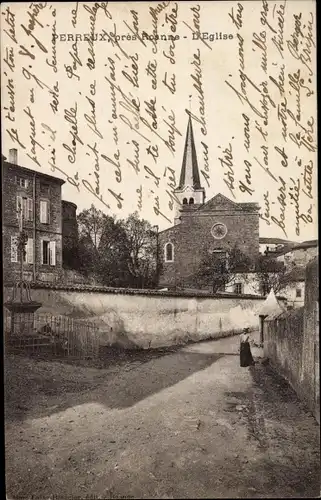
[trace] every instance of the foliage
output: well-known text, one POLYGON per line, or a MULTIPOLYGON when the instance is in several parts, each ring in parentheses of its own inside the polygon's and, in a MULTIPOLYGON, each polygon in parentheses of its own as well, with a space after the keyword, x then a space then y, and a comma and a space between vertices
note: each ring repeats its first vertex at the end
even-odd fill
POLYGON ((256 273, 255 276, 257 291, 261 293, 264 292, 266 295, 273 288, 274 292, 278 293, 293 281, 292 274, 288 272, 283 262, 280 262, 273 258, 268 258, 265 256, 260 255, 255 264, 255 269, 256 273))
POLYGON ((148 288, 156 286, 161 269, 161 264, 157 247, 158 243, 157 238, 157 234, 149 222, 143 219, 140 219, 137 212, 128 217, 123 223, 127 238, 127 247, 129 255, 128 264, 128 268, 130 275, 130 279, 132 286, 139 288, 148 288))
POLYGON ((131 214, 126 220, 118 220, 113 216, 105 214, 92 205, 90 209, 82 211, 77 217, 80 237, 77 251, 78 255, 78 270, 87 277, 92 276, 103 285, 110 286, 142 288, 152 288, 157 286, 161 265, 157 250, 158 242, 157 235, 148 221, 139 218, 138 213, 131 214))
POLYGON ((129 254, 126 233, 120 221, 116 221, 115 218, 109 216, 105 219, 98 249, 98 256, 96 264, 96 273, 100 281, 103 285, 120 287, 129 285, 128 280, 128 264, 129 254))
POLYGON ((91 240, 93 247, 97 250, 99 245, 100 239, 104 228, 104 224, 108 216, 104 214, 101 210, 97 210, 93 204, 92 204, 90 208, 82 211, 77 218, 78 225, 80 238, 88 242, 91 240))
POLYGON ((196 276, 196 280, 199 286, 211 286, 213 293, 215 293, 235 280, 238 273, 246 273, 250 271, 252 267, 251 259, 246 256, 237 246, 234 246, 230 252, 211 252, 205 250, 196 276))

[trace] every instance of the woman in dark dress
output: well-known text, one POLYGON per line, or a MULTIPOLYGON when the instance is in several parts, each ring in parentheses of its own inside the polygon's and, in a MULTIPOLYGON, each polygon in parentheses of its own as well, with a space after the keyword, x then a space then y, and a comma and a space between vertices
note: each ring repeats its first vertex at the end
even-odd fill
POLYGON ((242 367, 246 367, 254 365, 255 363, 253 359, 250 347, 249 336, 249 328, 245 328, 242 333, 240 341, 240 366, 242 367))

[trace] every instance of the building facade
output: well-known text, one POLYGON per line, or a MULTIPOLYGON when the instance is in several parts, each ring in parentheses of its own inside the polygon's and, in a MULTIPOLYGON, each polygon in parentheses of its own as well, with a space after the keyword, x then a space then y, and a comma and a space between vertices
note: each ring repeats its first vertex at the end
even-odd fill
POLYGON ((2 165, 2 173, 3 193, 2 197, 3 213, 2 223, 3 239, 3 258, 4 282, 11 283, 19 279, 21 270, 21 257, 18 250, 17 245, 21 224, 28 237, 23 265, 23 278, 30 281, 56 282, 61 277, 63 244, 62 237, 62 207, 61 190, 64 180, 17 165, 17 153, 15 149, 10 151, 9 161, 3 158, 2 165))
POLYGON ((291 249, 296 243, 288 240, 278 238, 264 237, 260 237, 259 242, 260 254, 264 255, 275 256, 275 257, 284 252, 291 249))
POLYGON ((205 190, 201 185, 191 118, 189 117, 182 165, 179 185, 175 190, 175 196, 177 203, 174 225, 159 233, 159 241, 162 260, 162 273, 160 277, 160 286, 172 288, 179 287, 196 288, 195 277, 202 259, 206 252, 215 252, 226 257, 233 247, 237 246, 242 253, 254 260, 259 254, 259 207, 257 203, 237 203, 220 194, 216 195, 207 202, 205 190))
POLYGON ((313 240, 294 244, 291 249, 285 249, 281 254, 276 257, 276 260, 283 263, 286 269, 289 284, 281 291, 287 299, 289 305, 295 308, 303 306, 305 298, 305 276, 307 267, 312 260, 317 258, 318 254, 318 240, 313 240))
POLYGON ((283 262, 287 269, 292 269, 296 267, 306 267, 309 262, 318 255, 318 240, 313 240, 311 241, 307 241, 300 243, 296 244, 291 248, 285 251, 275 259, 280 262, 283 262))

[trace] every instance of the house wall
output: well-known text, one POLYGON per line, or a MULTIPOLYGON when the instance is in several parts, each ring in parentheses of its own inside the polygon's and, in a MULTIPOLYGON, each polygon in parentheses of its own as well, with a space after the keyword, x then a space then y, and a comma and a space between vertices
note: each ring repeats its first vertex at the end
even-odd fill
POLYGON ((296 308, 302 307, 304 305, 305 291, 305 282, 303 281, 298 281, 292 284, 291 284, 283 289, 282 290, 282 296, 286 297, 287 301, 287 305, 296 308))
POLYGON ((259 246, 259 250, 260 254, 264 254, 267 250, 270 251, 275 251, 277 247, 277 244, 273 243, 260 243, 259 246))
POLYGON ((277 261, 283 262, 290 270, 294 266, 300 266, 305 267, 312 259, 318 255, 318 247, 314 245, 314 247, 294 249, 291 251, 277 257, 277 261))
POLYGON ((61 180, 34 172, 15 165, 3 162, 3 186, 5 186, 2 197, 3 211, 2 229, 3 235, 3 247, 4 281, 9 282, 16 280, 20 275, 20 262, 11 262, 11 237, 19 235, 19 224, 17 216, 17 195, 33 199, 33 221, 24 220, 23 227, 29 237, 34 240, 33 257, 34 263, 24 263, 24 278, 31 280, 55 281, 59 276, 62 266, 62 233, 61 180), (43 238, 56 242, 56 261, 55 266, 43 265, 41 259, 41 242, 43 238), (40 199, 45 199, 49 201, 49 224, 40 223, 40 199), (28 187, 24 188, 17 185, 16 176, 28 179, 28 187), (44 192, 44 185, 49 186, 49 192, 44 192))
POLYGON ((256 277, 256 273, 248 273, 244 274, 238 273, 240 274, 236 274, 235 278, 232 283, 226 286, 226 291, 229 292, 233 293, 235 291, 235 287, 236 283, 241 283, 242 285, 242 293, 244 294, 248 294, 261 295, 257 278, 256 277))
MULTIPOLYGON (((243 327, 258 328, 258 319, 257 312, 262 306, 263 298, 252 296, 198 296, 194 294, 171 293, 152 291, 140 291, 98 288, 94 289, 83 287, 62 287, 48 286, 32 288, 31 292, 33 300, 39 301, 43 304, 39 312, 47 312, 56 315, 65 315, 77 318, 87 318, 98 323, 101 334, 101 345, 121 343, 127 347, 134 345, 142 347, 157 347, 175 344, 187 339, 198 340, 210 337, 214 338, 240 332, 243 327)), ((10 299, 12 292, 10 288, 5 288, 5 301, 10 299)))

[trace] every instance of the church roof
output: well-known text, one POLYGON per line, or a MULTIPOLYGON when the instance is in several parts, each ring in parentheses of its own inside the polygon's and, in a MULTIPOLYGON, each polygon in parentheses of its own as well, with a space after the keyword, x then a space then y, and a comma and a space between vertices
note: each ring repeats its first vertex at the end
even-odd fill
POLYGON ((193 187, 195 189, 201 189, 199 170, 198 165, 193 131, 192 124, 191 116, 189 115, 184 151, 183 160, 181 171, 180 179, 178 188, 181 189, 188 185, 193 187))
POLYGON ((214 209, 225 210, 258 210, 259 206, 257 203, 249 202, 245 203, 235 202, 231 200, 225 196, 220 193, 218 193, 204 204, 199 206, 198 210, 205 211, 214 209))

